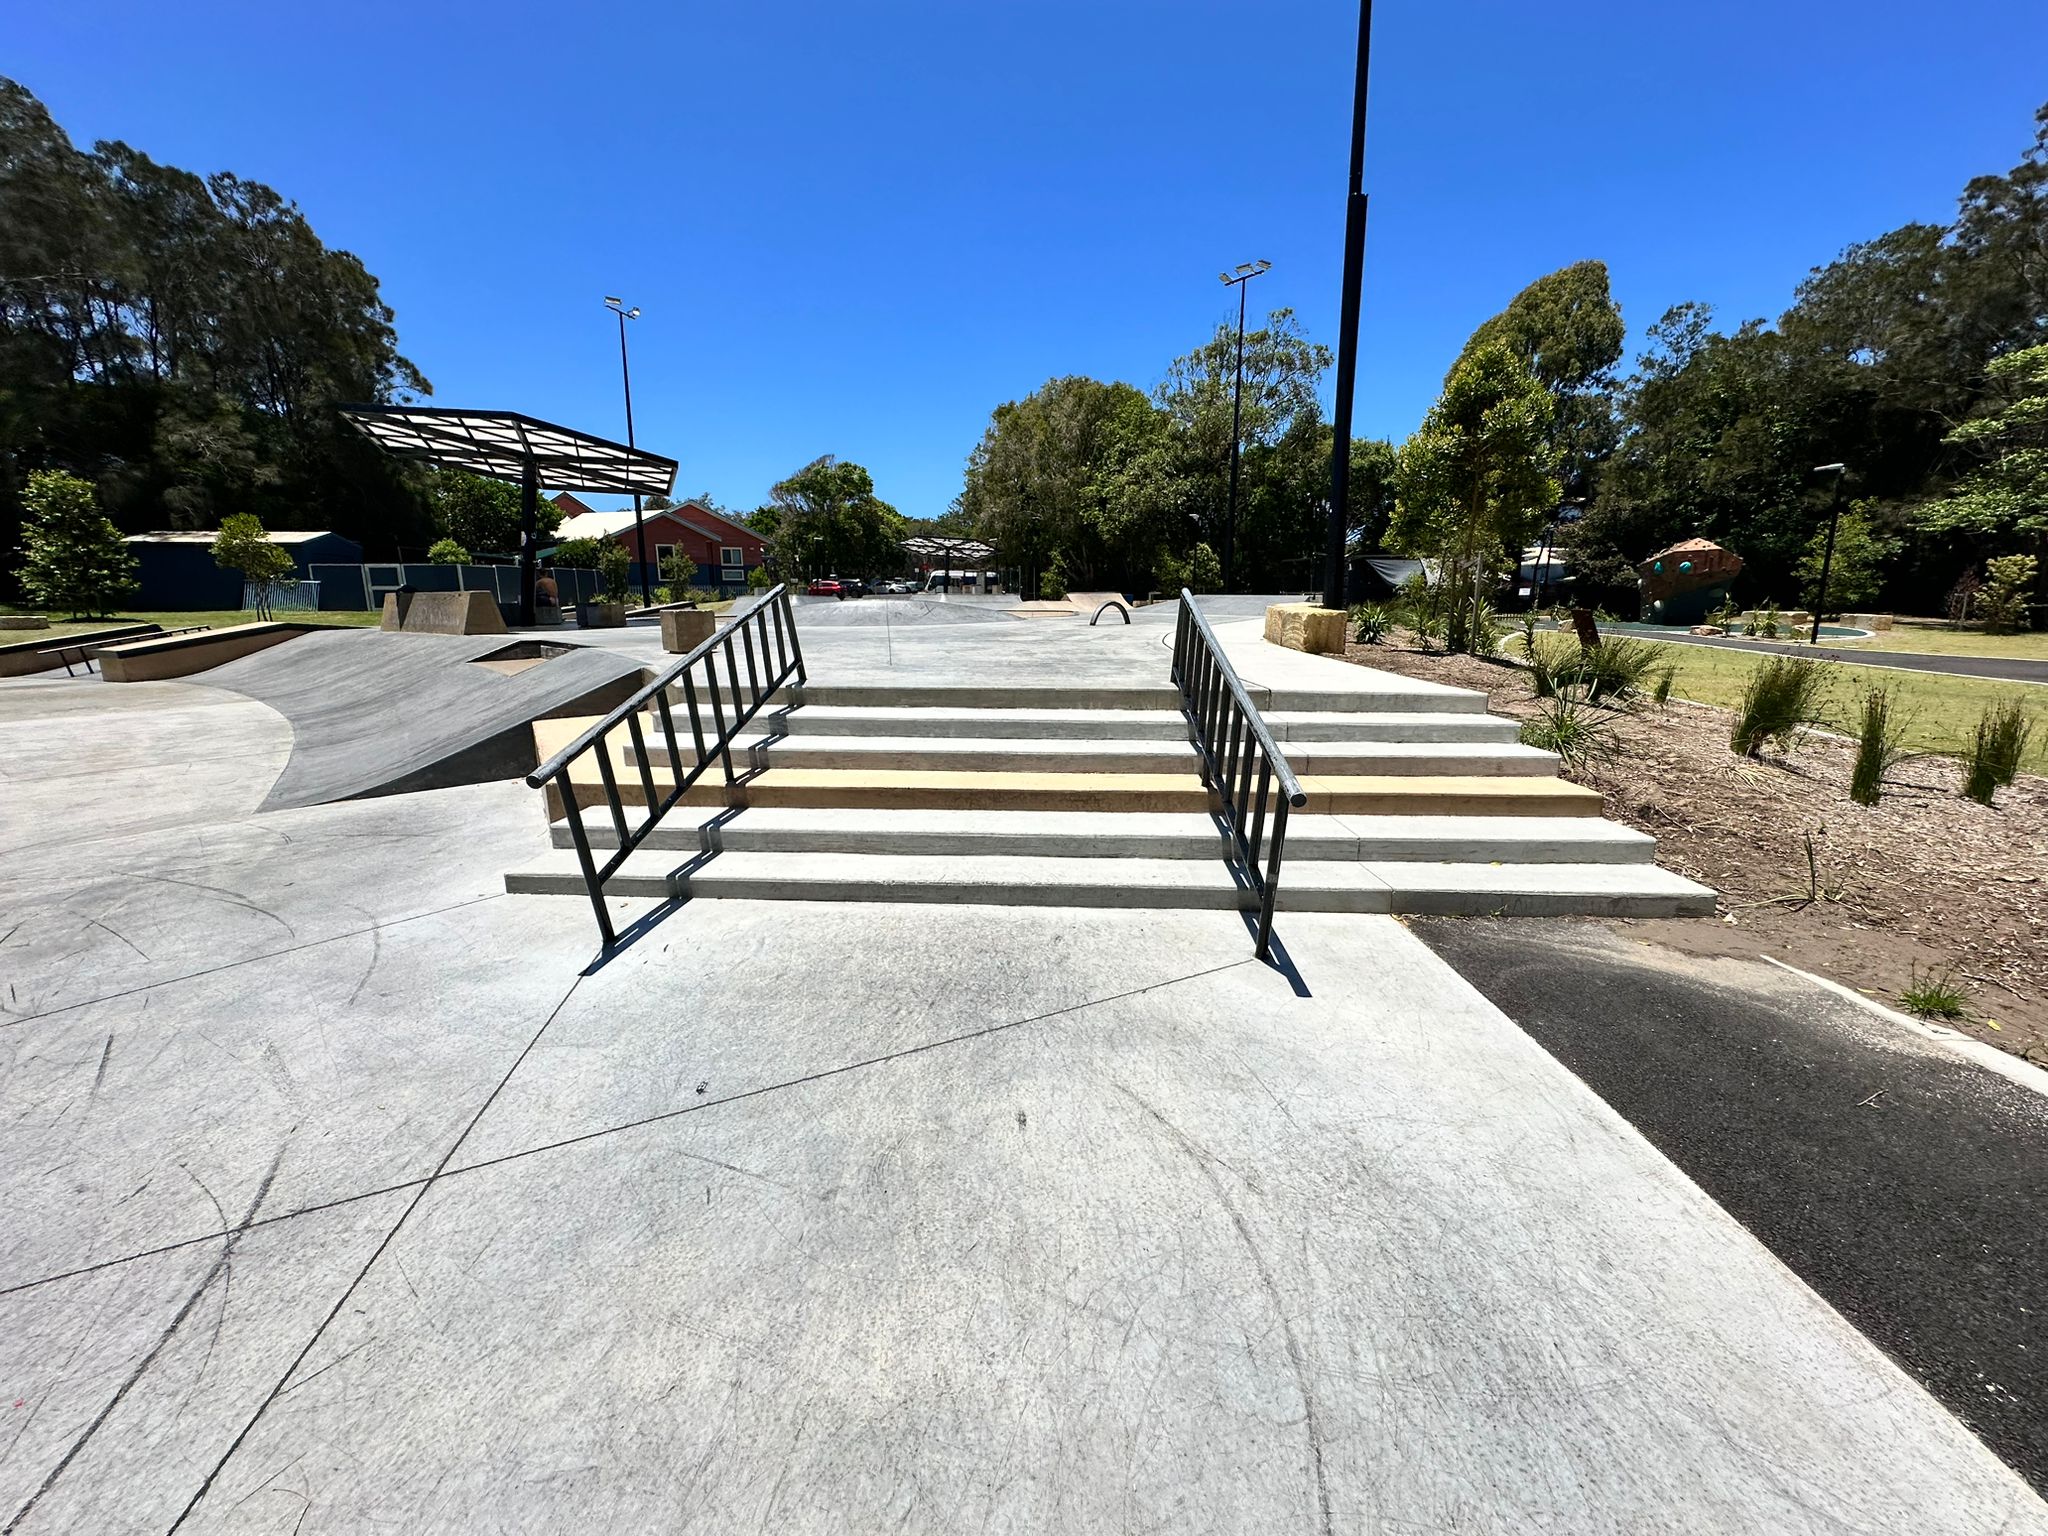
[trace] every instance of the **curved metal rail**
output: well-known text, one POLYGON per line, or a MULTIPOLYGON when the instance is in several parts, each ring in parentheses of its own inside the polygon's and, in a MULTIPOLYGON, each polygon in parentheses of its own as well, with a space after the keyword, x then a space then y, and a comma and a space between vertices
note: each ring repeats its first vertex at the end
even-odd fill
POLYGON ((1231 860, 1260 899, 1256 954, 1267 959, 1289 811, 1306 803, 1306 794, 1187 588, 1182 589, 1177 617, 1172 669, 1191 740, 1201 760, 1203 783, 1218 792, 1231 860), (1267 827, 1269 800, 1272 805, 1272 825, 1267 827))
POLYGON ((1126 627, 1132 622, 1128 606, 1120 600, 1112 599, 1101 604, 1090 619, 1090 627, 1094 627, 1105 613, 1114 610, 1120 614, 1126 627))
POLYGON ((530 788, 556 787, 604 943, 608 950, 617 940, 604 900, 603 884, 715 761, 722 765, 727 785, 736 781, 730 743, 790 678, 802 685, 806 674, 787 588, 779 585, 631 696, 525 777, 530 788), (600 866, 594 860, 571 767, 581 757, 594 751, 604 803, 618 838, 618 850, 600 866), (658 793, 641 714, 650 706, 661 733, 670 784, 666 794, 658 793), (617 767, 635 768, 646 816, 637 826, 629 826, 617 767), (687 714, 688 744, 679 741, 670 698, 678 689, 687 714), (624 727, 627 753, 615 766, 616 731, 624 727), (717 662, 724 656, 724 679, 717 662))

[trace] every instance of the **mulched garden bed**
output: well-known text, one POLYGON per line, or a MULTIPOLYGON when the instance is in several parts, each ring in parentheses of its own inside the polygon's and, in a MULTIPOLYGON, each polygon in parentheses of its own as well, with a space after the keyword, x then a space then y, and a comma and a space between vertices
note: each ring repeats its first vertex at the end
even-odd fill
MULTIPOLYGON (((1697 954, 1770 955, 1893 1003, 1916 976, 1951 970, 1967 995, 1968 1018, 1946 1023, 2048 1065, 2048 779, 2023 775, 1988 808, 1960 797, 1957 765, 1945 758, 1918 758, 1898 768, 1878 807, 1859 807, 1847 795, 1854 744, 1819 733, 1808 733, 1787 759, 1742 760, 1729 751, 1730 710, 1675 700, 1665 706, 1610 712, 1614 759, 1570 775, 1605 795, 1607 814, 1657 837, 1657 862, 1721 892, 1716 919, 1619 923, 1632 934, 1697 954), (1809 875, 1808 838, 1818 881, 1809 875)), ((1344 659, 1400 674, 1485 691, 1495 713, 1526 719, 1537 707, 1525 674, 1514 666, 1402 647, 1353 645, 1344 659)))

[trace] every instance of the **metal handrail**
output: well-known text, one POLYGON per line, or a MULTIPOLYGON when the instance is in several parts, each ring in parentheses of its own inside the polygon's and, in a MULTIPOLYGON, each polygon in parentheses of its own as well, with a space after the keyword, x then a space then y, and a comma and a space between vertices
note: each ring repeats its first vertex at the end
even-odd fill
POLYGON ((1267 959, 1289 810, 1306 804, 1306 794, 1190 592, 1182 588, 1177 619, 1172 670, 1192 744, 1200 757, 1203 784, 1219 793, 1228 851, 1234 853, 1246 881, 1260 897, 1256 955, 1267 959), (1268 800, 1274 800, 1269 851, 1261 871, 1261 851, 1267 848, 1268 800))
POLYGON ((604 900, 604 883, 715 761, 722 764, 727 785, 736 782, 730 745, 740 731, 790 678, 803 685, 806 673, 787 587, 779 584, 685 656, 675 662, 526 776, 527 785, 538 790, 553 782, 561 801, 606 949, 617 939, 604 900), (605 807, 618 837, 618 850, 600 867, 594 859, 570 765, 595 749, 605 807), (623 724, 648 815, 638 826, 629 827, 608 738, 623 724), (666 796, 658 796, 640 713, 652 703, 674 781, 666 796), (689 762, 671 711, 671 695, 679 687, 687 715, 689 762), (704 696, 700 702, 697 669, 703 668, 704 696), (725 681, 719 678, 718 657, 725 659, 725 681), (740 649, 744 651, 745 677, 741 676, 740 649))

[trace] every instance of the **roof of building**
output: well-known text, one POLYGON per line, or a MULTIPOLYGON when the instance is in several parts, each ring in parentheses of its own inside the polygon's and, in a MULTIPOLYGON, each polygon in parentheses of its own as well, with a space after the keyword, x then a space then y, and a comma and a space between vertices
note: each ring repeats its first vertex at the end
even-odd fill
POLYGON ((565 518, 589 513, 595 510, 571 493, 563 490, 550 498, 565 518))
MULTIPOLYGON (((610 538, 633 529, 635 516, 631 508, 604 512, 590 511, 565 519, 556 536, 560 539, 591 537, 610 538)), ((683 515, 686 507, 643 511, 641 518, 647 523, 666 518, 708 538, 722 541, 730 537, 726 531, 707 527, 683 515)), ((757 541, 761 537, 750 530, 738 529, 757 541)))
MULTIPOLYGON (((197 544, 212 545, 218 537, 217 531, 172 531, 166 530, 127 536, 125 541, 131 543, 174 544, 197 544)), ((329 530, 267 530, 266 535, 268 541, 277 544, 292 544, 336 536, 329 530)))
POLYGON ((460 469, 519 485, 529 469, 540 484, 573 490, 666 495, 674 480, 677 464, 673 459, 516 412, 355 402, 336 407, 342 417, 398 459, 460 469))

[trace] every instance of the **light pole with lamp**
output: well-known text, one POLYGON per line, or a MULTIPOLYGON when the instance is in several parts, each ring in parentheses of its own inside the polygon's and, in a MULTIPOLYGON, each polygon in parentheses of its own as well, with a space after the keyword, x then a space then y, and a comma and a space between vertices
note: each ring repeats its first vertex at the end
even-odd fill
POLYGON ((1838 530, 1846 465, 1839 462, 1814 467, 1815 474, 1832 474, 1834 478, 1828 534, 1825 546, 1817 593, 1815 599, 1810 643, 1817 646, 1838 530))
MULTIPOLYGON (((636 306, 627 309, 621 298, 607 295, 604 302, 607 308, 618 316, 628 442, 629 450, 635 447, 625 321, 640 318, 641 310, 636 306)), ((643 605, 652 607, 640 493, 636 490, 633 494, 634 523, 636 535, 636 551, 643 605)))
POLYGON ((1240 310, 1237 332, 1235 376, 1233 391, 1233 423, 1229 478, 1228 502, 1221 562, 1222 585, 1225 592, 1232 591, 1234 564, 1234 543, 1240 473, 1241 445, 1241 402, 1246 312, 1245 308, 1246 292, 1250 280, 1270 270, 1271 262, 1262 259, 1238 265, 1233 271, 1218 274, 1224 285, 1239 287, 1240 310))

